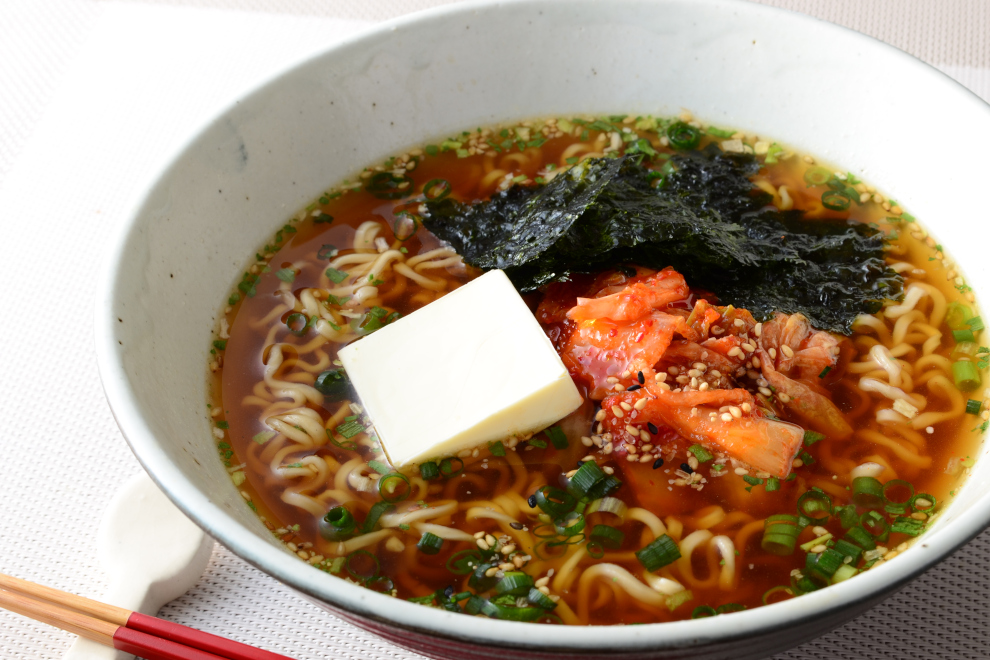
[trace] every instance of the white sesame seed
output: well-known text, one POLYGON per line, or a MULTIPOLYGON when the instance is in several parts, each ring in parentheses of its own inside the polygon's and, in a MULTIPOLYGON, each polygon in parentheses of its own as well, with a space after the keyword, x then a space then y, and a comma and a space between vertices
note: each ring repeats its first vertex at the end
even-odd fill
POLYGON ((600 422, 605 420, 606 414, 604 410, 599 410, 596 414, 594 420, 600 422))
POLYGON ((614 405, 610 408, 612 412, 615 417, 620 418, 624 417, 624 412, 618 405, 614 405))
POLYGON ((768 353, 769 355, 772 359, 776 359, 776 352, 775 348, 772 347, 768 349, 768 353))
POLYGON ((632 410, 632 406, 628 403, 624 401, 619 403, 620 406, 623 410, 628 412, 632 410))
POLYGON ((737 418, 742 418, 742 412, 741 408, 732 405, 729 409, 731 416, 737 418))
POLYGON ((635 437, 638 437, 639 433, 639 430, 635 427, 631 425, 627 425, 625 428, 626 432, 635 437))
POLYGON ((794 352, 792 348, 785 344, 781 346, 782 353, 788 358, 794 357, 794 352))
POLYGON ((721 421, 728 422, 732 421, 733 417, 730 413, 723 413, 720 417, 721 421))
POLYGON ((638 410, 642 410, 646 407, 648 400, 644 397, 637 400, 633 406, 634 409, 638 410))
POLYGON ((762 333, 762 322, 755 324, 754 331, 754 333, 757 338, 761 337, 762 333))
POLYGON ((768 397, 772 396, 772 391, 765 387, 759 387, 758 390, 763 395, 768 397))

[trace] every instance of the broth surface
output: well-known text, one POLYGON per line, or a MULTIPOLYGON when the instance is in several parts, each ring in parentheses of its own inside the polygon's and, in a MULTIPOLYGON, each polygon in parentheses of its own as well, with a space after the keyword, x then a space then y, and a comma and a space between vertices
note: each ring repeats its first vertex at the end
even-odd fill
MULTIPOLYGON (((331 401, 311 388, 320 373, 335 368, 336 350, 356 337, 354 326, 409 314, 479 275, 417 223, 418 195, 429 182, 443 180, 454 198, 464 201, 485 199, 505 185, 537 183, 581 158, 604 156, 615 142, 609 133, 573 123, 526 122, 519 126, 468 133, 430 149, 413 151, 324 196, 286 224, 258 257, 230 298, 215 350, 211 408, 220 454, 245 498, 289 549, 318 568, 401 598, 426 598, 437 592, 473 592, 467 573, 478 534, 516 551, 502 554, 503 571, 521 569, 560 602, 547 620, 581 624, 643 623, 688 618, 702 606, 740 605, 749 608, 793 596, 792 571, 805 569, 806 551, 778 557, 760 548, 767 516, 795 512, 799 496, 818 487, 838 506, 851 503, 852 468, 871 461, 883 467, 881 481, 904 479, 919 493, 931 494, 941 507, 964 476, 981 437, 978 427, 984 420, 964 411, 969 395, 954 388, 950 358, 957 344, 941 320, 947 302, 960 301, 978 314, 967 286, 948 277, 939 246, 895 204, 860 183, 865 202, 840 213, 821 206, 823 186, 807 185, 808 158, 771 149, 778 162, 764 165, 753 182, 774 195, 775 206, 803 209, 810 219, 846 218, 875 224, 892 234, 887 259, 903 273, 906 288, 921 283, 927 293, 904 315, 856 324, 843 374, 826 388, 856 431, 848 441, 826 438, 804 448, 792 479, 767 493, 767 479, 722 457, 698 465, 682 440, 658 449, 664 465, 628 460, 623 452, 606 454, 583 440, 592 434, 593 401, 560 423, 570 442, 564 450, 542 437, 506 439, 505 457, 480 450, 449 465, 454 475, 424 482, 416 470, 405 470, 410 496, 381 518, 382 529, 339 542, 323 538, 319 521, 330 508, 345 504, 360 526, 380 499, 374 460, 387 462, 372 435, 362 432, 348 438, 332 431, 351 421, 365 423, 354 395, 331 401), (586 514, 586 529, 605 523, 625 533, 619 548, 588 548, 587 539, 563 544, 527 500, 542 485, 562 486, 566 474, 588 455, 624 482, 612 496, 626 504, 625 516, 601 512, 586 514), (869 355, 878 342, 900 360, 904 391, 924 397, 925 425, 915 429, 909 421, 880 424, 875 416, 892 401, 860 387, 861 378, 890 379, 869 355), (680 544, 682 558, 648 577, 634 553, 665 533, 680 544), (417 541, 430 523, 462 532, 431 555, 418 550, 417 541), (327 267, 361 277, 365 292, 334 293, 350 284, 328 280, 327 267), (400 169, 385 182, 386 194, 414 191, 413 199, 383 199, 367 189, 400 169), (693 471, 703 475, 702 489, 683 482, 693 471)), ((893 559, 913 537, 892 532, 872 563, 893 559)), ((625 126, 650 140, 660 153, 674 153, 655 132, 628 121, 625 126)), ((839 540, 846 531, 834 516, 821 526, 839 540)), ((741 135, 765 159, 767 142, 741 135)), ((806 526, 797 545, 816 539, 815 525, 806 526)), ((525 297, 534 310, 542 296, 538 292, 525 297)), ((704 141, 735 141, 707 136, 704 141)))

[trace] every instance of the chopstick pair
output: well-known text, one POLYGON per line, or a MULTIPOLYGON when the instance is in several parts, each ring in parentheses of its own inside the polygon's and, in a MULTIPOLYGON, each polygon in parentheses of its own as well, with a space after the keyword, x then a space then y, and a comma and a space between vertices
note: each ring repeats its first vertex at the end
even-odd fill
POLYGON ((150 660, 293 660, 288 657, 160 619, 96 601, 0 573, 0 607, 102 644, 150 660))

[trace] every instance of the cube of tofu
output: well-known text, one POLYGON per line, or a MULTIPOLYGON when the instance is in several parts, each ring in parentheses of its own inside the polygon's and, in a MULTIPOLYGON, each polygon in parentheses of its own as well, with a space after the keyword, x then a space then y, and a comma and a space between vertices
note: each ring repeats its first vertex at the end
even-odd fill
POLYGON ((400 467, 450 455, 515 435, 538 431, 561 419, 581 405, 582 398, 554 348, 526 304, 502 271, 491 271, 430 304, 341 349, 339 356, 393 466, 400 467))

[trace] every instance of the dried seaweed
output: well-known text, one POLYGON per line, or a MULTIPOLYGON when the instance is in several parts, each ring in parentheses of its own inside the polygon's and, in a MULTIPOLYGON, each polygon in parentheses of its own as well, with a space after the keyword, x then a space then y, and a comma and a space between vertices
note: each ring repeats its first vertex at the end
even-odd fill
POLYGON ((748 180, 760 167, 752 156, 723 153, 715 147, 675 155, 660 185, 654 185, 659 173, 643 164, 641 155, 588 160, 565 171, 543 186, 515 186, 480 203, 466 204, 450 199, 426 203, 425 227, 456 249, 468 263, 483 269, 503 269, 521 292, 530 291, 575 272, 590 272, 622 264, 635 264, 655 268, 671 266, 684 274, 690 284, 712 291, 722 303, 745 307, 762 319, 776 311, 805 314, 817 327, 847 334, 857 314, 877 312, 885 298, 900 298, 903 280, 887 267, 883 253, 884 235, 877 228, 851 221, 806 220, 799 211, 783 212, 769 205, 769 197, 748 180))

